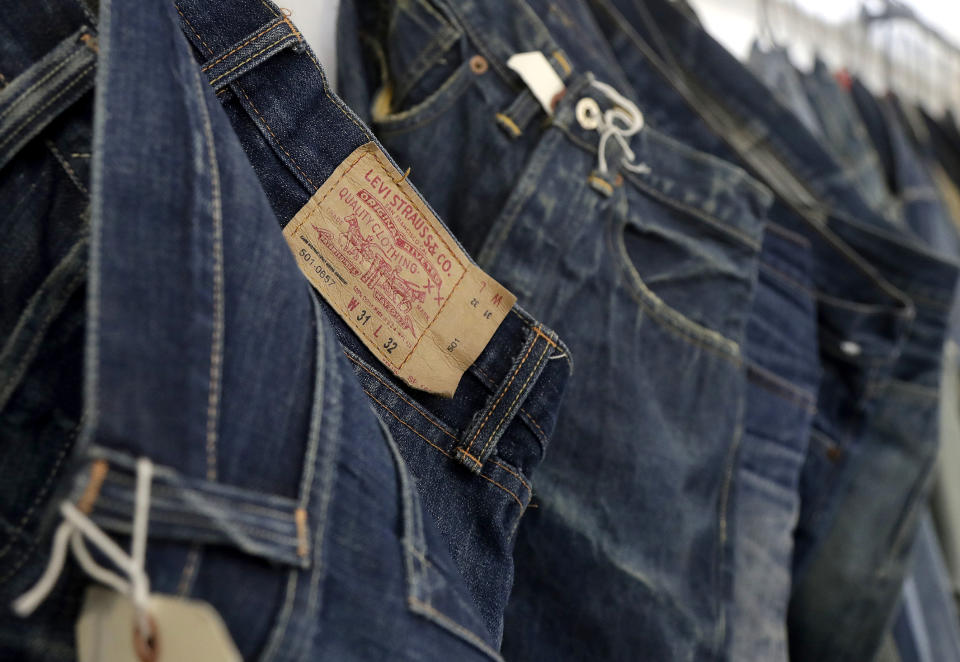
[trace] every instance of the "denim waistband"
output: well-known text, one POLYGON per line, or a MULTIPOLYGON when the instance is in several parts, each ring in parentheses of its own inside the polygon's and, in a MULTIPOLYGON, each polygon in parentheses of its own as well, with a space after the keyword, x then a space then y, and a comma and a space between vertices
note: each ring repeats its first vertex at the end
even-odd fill
MULTIPOLYGON (((580 98, 592 97, 603 110, 616 105, 591 84, 595 81, 612 84, 621 94, 638 102, 618 70, 600 70, 607 58, 591 56, 600 45, 585 45, 584 55, 575 57, 562 47, 542 18, 526 0, 511 0, 511 21, 500 20, 504 9, 488 3, 433 0, 403 6, 404 19, 424 26, 434 11, 441 11, 449 18, 455 31, 469 40, 464 52, 482 54, 496 75, 476 76, 472 82, 492 106, 501 108, 495 118, 509 137, 520 140, 525 133, 532 133, 543 121, 558 129, 567 138, 564 143, 557 135, 543 138, 543 142, 552 141, 552 149, 540 149, 535 158, 556 158, 558 163, 568 163, 561 154, 572 145, 589 155, 597 155, 598 134, 581 126, 576 119, 576 105, 580 98), (518 75, 508 68, 506 62, 513 54, 536 50, 543 52, 566 87, 549 118, 518 75)), ((644 194, 683 208, 718 229, 759 251, 761 228, 756 219, 771 201, 770 192, 739 168, 723 160, 692 149, 646 126, 630 139, 637 162, 649 163, 650 172, 633 172, 614 166, 620 155, 619 147, 609 141, 607 158, 611 165, 609 176, 598 181, 597 173, 583 173, 594 187, 606 194, 627 182, 644 194)), ((423 118, 398 115, 377 117, 375 103, 374 120, 384 134, 404 129, 423 118)), ((412 64, 394 63, 390 78, 412 78, 414 71, 401 69, 412 64)), ((497 241, 490 241, 477 261, 485 265, 490 253, 497 251, 497 241)), ((543 218, 545 232, 550 222, 560 224, 566 220, 557 213, 543 218)), ((428 44, 439 40, 441 27, 437 27, 428 44)))
MULTIPOLYGON (((933 256, 907 237, 892 231, 843 181, 843 172, 790 113, 773 99, 764 86, 684 12, 660 0, 627 3, 616 0, 591 0, 591 5, 620 42, 628 42, 647 68, 676 90, 676 95, 731 147, 735 154, 776 192, 776 216, 785 219, 784 226, 810 240, 814 257, 814 281, 818 301, 822 350, 842 360, 867 367, 891 366, 901 354, 905 342, 918 340, 911 330, 920 311, 936 319, 941 301, 950 298, 956 267, 933 256)), ((931 338, 928 350, 939 352, 931 338)))
MULTIPOLYGON (((231 93, 252 121, 233 125, 253 154, 252 163, 283 226, 348 154, 360 144, 375 140, 353 113, 329 90, 325 76, 289 19, 264 3, 235 0, 225 4, 199 0, 180 0, 177 5, 184 32, 205 61, 200 67, 220 97, 231 93), (322 121, 330 143, 316 144, 317 132, 301 130, 307 112, 311 123, 322 121), (274 150, 272 155, 260 154, 252 136, 244 136, 245 131, 255 132, 274 150), (290 177, 283 177, 275 159, 282 160, 290 177), (338 135, 330 135, 329 127, 337 127, 338 135)), ((517 306, 471 369, 493 390, 487 402, 476 402, 469 413, 487 424, 468 429, 464 420, 443 421, 438 429, 463 431, 463 443, 450 445, 448 437, 438 437, 436 445, 476 473, 498 470, 486 464, 507 424, 523 405, 536 436, 536 417, 529 412, 540 407, 538 385, 560 383, 560 390, 542 395, 544 415, 553 420, 555 403, 571 366, 569 355, 552 332, 536 323, 517 306), (510 330, 519 323, 530 332, 522 334, 510 330), (548 356, 563 356, 565 361, 549 362, 548 356), (513 407, 493 405, 513 402, 513 407)), ((374 380, 368 385, 373 397, 384 388, 396 392, 395 380, 383 374, 369 351, 353 341, 352 333, 333 320, 362 381, 374 380)), ((418 392, 404 400, 428 404, 431 418, 456 409, 418 392)), ((516 485, 515 490, 530 492, 525 482, 501 472, 497 480, 516 485)))

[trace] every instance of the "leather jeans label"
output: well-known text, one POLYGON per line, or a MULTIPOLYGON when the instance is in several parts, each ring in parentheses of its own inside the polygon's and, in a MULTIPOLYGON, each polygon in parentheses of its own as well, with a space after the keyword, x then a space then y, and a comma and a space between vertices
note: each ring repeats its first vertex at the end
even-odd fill
POLYGON ((517 299, 470 260, 457 243, 374 142, 360 147, 344 160, 284 229, 284 235, 304 275, 385 366, 412 387, 449 397, 453 395, 464 371, 477 359, 517 299))

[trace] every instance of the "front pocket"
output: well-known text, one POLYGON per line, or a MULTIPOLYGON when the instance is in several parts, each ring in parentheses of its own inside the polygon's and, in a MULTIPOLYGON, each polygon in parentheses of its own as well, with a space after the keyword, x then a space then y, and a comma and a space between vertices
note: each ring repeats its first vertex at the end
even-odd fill
POLYGON ((752 248, 724 243, 718 245, 708 236, 690 231, 681 226, 687 222, 677 212, 665 207, 652 209, 654 221, 645 223, 633 218, 634 210, 611 226, 614 259, 623 273, 626 285, 634 297, 649 313, 662 318, 686 332, 735 352, 740 341, 749 311, 753 288, 756 254, 752 248))
POLYGON ((387 21, 388 27, 386 33, 377 43, 384 78, 383 83, 373 102, 372 115, 375 124, 389 125, 414 119, 428 120, 431 115, 441 112, 464 88, 471 80, 469 66, 464 56, 465 40, 463 33, 445 14, 443 10, 428 0, 416 0, 408 3, 392 3, 387 21))

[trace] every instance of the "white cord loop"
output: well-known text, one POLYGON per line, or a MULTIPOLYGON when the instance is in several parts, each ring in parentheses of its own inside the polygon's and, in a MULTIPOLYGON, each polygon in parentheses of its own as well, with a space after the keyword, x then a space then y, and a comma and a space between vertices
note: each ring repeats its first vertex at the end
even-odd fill
POLYGON ((646 163, 635 163, 636 155, 629 145, 629 139, 644 128, 644 117, 637 105, 606 83, 591 79, 591 85, 603 93, 615 106, 601 113, 594 110, 596 103, 577 108, 578 120, 582 116, 585 121, 581 121, 581 125, 589 129, 595 129, 600 135, 598 150, 598 172, 605 177, 609 171, 606 156, 607 142, 612 138, 618 142, 624 154, 621 164, 627 170, 640 174, 648 174, 651 170, 646 163))
POLYGON ((14 612, 21 617, 29 616, 50 594, 62 573, 69 545, 79 565, 93 578, 130 597, 137 615, 139 631, 145 633, 150 631, 147 615, 149 596, 149 582, 145 569, 145 554, 153 465, 150 460, 141 457, 136 464, 137 481, 130 556, 126 553, 86 515, 69 502, 63 502, 59 508, 64 520, 54 533, 50 559, 43 574, 34 586, 15 600, 12 606, 14 612), (85 545, 87 540, 119 568, 127 578, 97 564, 85 545))

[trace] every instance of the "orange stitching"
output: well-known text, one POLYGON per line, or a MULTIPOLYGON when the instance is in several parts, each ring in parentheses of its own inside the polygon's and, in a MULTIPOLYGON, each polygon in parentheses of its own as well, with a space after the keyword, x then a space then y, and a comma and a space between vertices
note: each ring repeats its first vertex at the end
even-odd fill
POLYGON ((475 457, 465 450, 459 447, 458 452, 471 460, 477 465, 482 465, 482 463, 479 459, 475 457))
POLYGON ((531 343, 523 359, 514 372, 509 381, 491 408, 487 413, 478 429, 468 444, 467 450, 471 449, 476 439, 492 414, 496 409, 500 401, 509 389, 513 382, 516 376, 522 368, 532 350, 535 343, 531 343))
POLYGON ((247 100, 251 107, 263 123, 267 130, 277 143, 277 144, 290 159, 293 164, 304 178, 316 189, 317 187, 301 168, 297 162, 281 143, 279 139, 268 124, 247 94, 238 84, 237 87, 247 100))
MULTIPOLYGON (((372 400, 378 404, 389 413, 398 421, 431 446, 447 457, 453 459, 453 456, 424 436, 402 419, 386 405, 380 401, 367 390, 363 389, 372 400)), ((499 483, 481 473, 480 477, 490 482, 509 494, 514 498, 521 507, 523 507, 522 502, 515 493, 499 483)))
POLYGON ((544 438, 548 437, 545 432, 532 416, 521 407, 520 409, 521 413, 525 415, 530 423, 534 425, 544 438))
POLYGON ((541 331, 541 327, 536 326, 532 329, 537 335, 545 340, 551 346, 556 348, 557 344, 548 336, 541 331))
POLYGON ((265 52, 296 35, 287 34, 271 44, 270 44, 239 63, 237 65, 211 80, 209 84, 213 85, 221 79, 240 68, 265 52))
MULTIPOLYGON (((509 411, 522 395, 526 394, 526 389, 530 382, 533 378, 538 368, 542 363, 550 348, 545 347, 538 361, 529 374, 526 380, 519 390, 515 397, 506 410, 509 411)), ((493 432, 488 436, 483 448, 478 455, 483 456, 492 439, 493 439, 506 420, 506 417, 502 417, 493 432)))
POLYGON ((281 22, 276 22, 259 33, 253 36, 246 41, 202 68, 201 71, 206 71, 227 58, 234 53, 240 50, 257 39, 261 36, 273 30, 281 25, 281 22))
POLYGON ((486 645, 478 636, 469 629, 465 628, 445 614, 437 610, 430 605, 414 597, 410 596, 408 599, 412 606, 417 606, 432 614, 473 644, 479 648, 482 652, 496 660, 503 660, 500 656, 486 645))
POLYGON ((212 55, 213 51, 207 44, 199 34, 194 27, 186 17, 180 9, 176 2, 174 3, 178 13, 183 19, 190 28, 193 33, 202 44, 207 48, 208 52, 212 55))
POLYGON ((292 34, 296 37, 298 41, 302 41, 302 34, 298 31, 290 20, 289 15, 284 15, 283 22, 287 24, 292 34))
POLYGON ((510 490, 496 481, 483 474, 479 474, 481 478, 483 478, 501 489, 511 495, 518 504, 522 509, 524 507, 522 502, 515 493, 510 490))
MULTIPOLYGON (((435 428, 455 441, 459 441, 459 439, 430 419, 418 406, 408 400, 403 393, 394 388, 388 383, 384 381, 375 373, 349 354, 344 350, 345 356, 355 364, 369 374, 381 384, 396 395, 419 414, 424 420, 435 428)), ((495 459, 490 459, 490 461, 516 477, 527 490, 531 489, 529 483, 526 482, 523 477, 495 459)), ((541 433, 545 438, 546 436, 541 427, 521 407, 520 411, 524 413, 533 424, 541 433)), ((449 457, 453 457, 436 445, 433 446, 449 457)), ((366 389, 363 390, 372 398, 376 400, 366 389)), ((430 443, 426 438, 422 437, 430 443)), ((382 406, 386 407, 377 401, 382 406)))
POLYGON ((516 477, 527 490, 531 491, 530 485, 517 473, 512 470, 506 466, 502 464, 495 459, 491 459, 490 461, 500 467, 504 470, 516 477))
POLYGON ((459 441, 459 438, 449 432, 430 419, 418 406, 406 399, 402 393, 394 388, 389 384, 385 382, 375 373, 345 352, 346 357, 353 362, 373 377, 379 382, 399 397, 408 405, 415 410, 429 423, 455 441, 459 441))
MULTIPOLYGON (((548 436, 543 429, 532 416, 522 407, 518 410, 526 417, 528 421, 534 425, 544 438, 548 438, 548 436)), ((494 381, 483 369, 478 366, 474 365, 474 369, 478 372, 490 382, 494 384, 494 381)))

